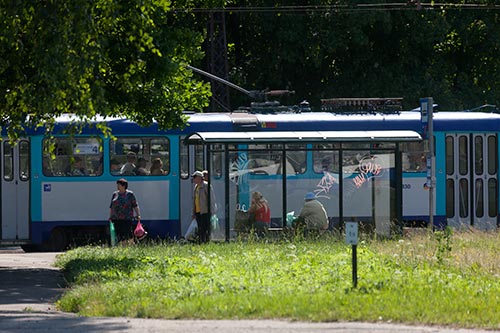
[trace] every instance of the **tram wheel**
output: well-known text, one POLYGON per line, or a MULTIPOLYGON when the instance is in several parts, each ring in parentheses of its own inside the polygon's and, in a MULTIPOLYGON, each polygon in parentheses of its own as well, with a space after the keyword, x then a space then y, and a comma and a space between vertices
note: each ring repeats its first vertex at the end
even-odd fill
POLYGON ((49 251, 58 252, 64 251, 67 248, 68 244, 68 236, 64 228, 59 228, 59 227, 53 229, 49 238, 45 244, 44 245, 45 250, 49 251))

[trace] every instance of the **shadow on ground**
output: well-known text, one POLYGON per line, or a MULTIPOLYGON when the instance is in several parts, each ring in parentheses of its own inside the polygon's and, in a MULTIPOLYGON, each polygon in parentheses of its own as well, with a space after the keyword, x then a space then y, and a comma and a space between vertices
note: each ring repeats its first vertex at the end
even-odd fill
POLYGON ((52 269, 28 268, 14 268, 0 267, 0 310, 6 306, 14 308, 19 308, 25 305, 44 303, 53 303, 61 296, 64 291, 65 283, 63 275, 60 271, 52 269))

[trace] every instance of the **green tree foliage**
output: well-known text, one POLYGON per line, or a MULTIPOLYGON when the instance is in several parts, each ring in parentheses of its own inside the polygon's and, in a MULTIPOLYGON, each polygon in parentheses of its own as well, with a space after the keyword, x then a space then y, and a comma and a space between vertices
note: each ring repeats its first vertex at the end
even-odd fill
MULTIPOLYGON (((195 5, 193 1, 142 0, 83 0, 41 1, 2 0, 0 6, 0 18, 2 27, 0 33, 0 121, 2 128, 7 129, 11 139, 21 135, 24 126, 52 128, 55 117, 64 113, 74 113, 82 123, 98 116, 125 116, 145 126, 155 119, 161 128, 182 127, 185 121, 182 110, 200 110, 208 104, 209 88, 207 84, 194 78, 184 65, 195 63, 204 56, 201 47, 203 34, 182 24, 185 19, 189 19, 190 15, 186 10, 195 5)), ((219 1, 206 1, 205 5, 220 5, 219 1)))
MULTIPOLYGON (((420 97, 432 96, 442 109, 467 109, 486 103, 500 105, 500 91, 496 88, 500 82, 500 57, 496 56, 499 52, 500 42, 500 10, 496 7, 473 7, 448 5, 417 8, 416 2, 401 2, 396 6, 388 6, 386 1, 322 1, 318 0, 292 1, 251 0, 234 2, 235 10, 228 13, 228 41, 231 51, 230 55, 231 81, 249 89, 288 89, 296 91, 296 98, 309 100, 317 108, 322 98, 350 97, 404 97, 406 108, 416 107, 420 97), (240 7, 251 8, 261 8, 245 11, 235 9, 240 7)), ((486 1, 476 1, 478 5, 488 4, 486 1)))

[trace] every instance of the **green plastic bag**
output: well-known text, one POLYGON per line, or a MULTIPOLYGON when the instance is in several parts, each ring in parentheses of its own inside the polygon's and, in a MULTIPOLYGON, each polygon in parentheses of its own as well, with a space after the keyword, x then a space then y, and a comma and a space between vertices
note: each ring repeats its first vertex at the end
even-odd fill
POLYGON ((211 230, 215 231, 216 230, 219 228, 219 223, 217 215, 213 214, 211 217, 210 222, 211 220, 211 230))
POLYGON ((292 227, 296 220, 296 217, 294 215, 294 211, 293 211, 286 213, 286 226, 290 228, 292 227))
POLYGON ((116 233, 114 225, 112 221, 110 219, 109 224, 110 234, 111 242, 111 246, 115 246, 117 242, 116 233))

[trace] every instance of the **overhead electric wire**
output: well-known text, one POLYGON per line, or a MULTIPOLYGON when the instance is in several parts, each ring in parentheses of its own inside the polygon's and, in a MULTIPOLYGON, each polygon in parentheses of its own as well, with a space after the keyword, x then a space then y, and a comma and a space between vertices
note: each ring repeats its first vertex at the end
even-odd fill
POLYGON ((197 8, 175 8, 174 11, 183 11, 197 13, 224 12, 245 13, 295 13, 318 12, 335 12, 358 11, 379 11, 402 10, 433 10, 437 9, 475 10, 500 10, 500 5, 488 4, 470 4, 464 3, 460 4, 446 3, 437 3, 431 2, 425 3, 414 0, 403 3, 379 3, 347 5, 318 5, 296 6, 276 6, 272 7, 256 6, 249 6, 227 7, 207 8, 203 7, 197 8))

